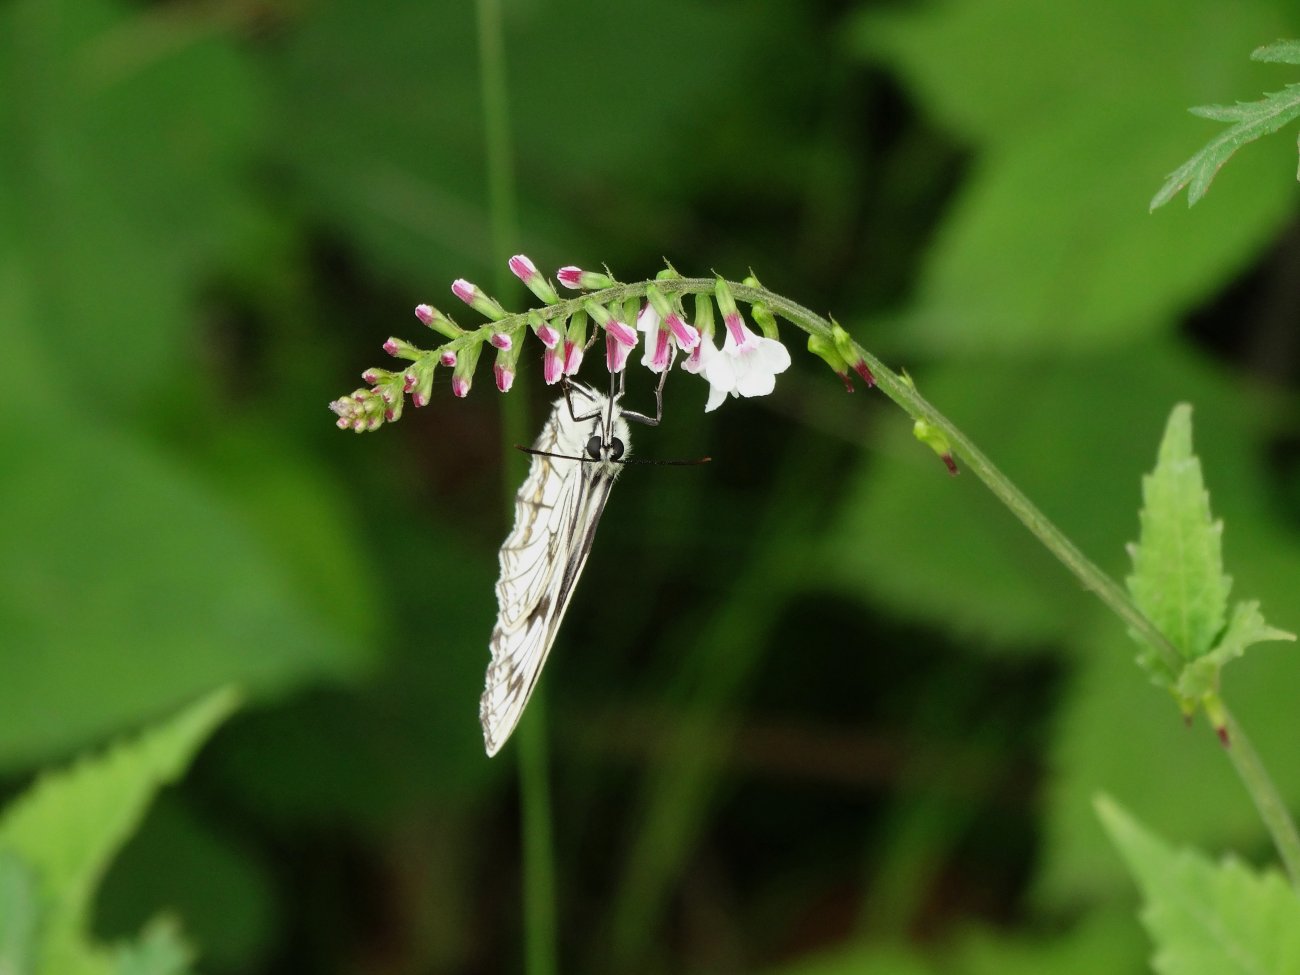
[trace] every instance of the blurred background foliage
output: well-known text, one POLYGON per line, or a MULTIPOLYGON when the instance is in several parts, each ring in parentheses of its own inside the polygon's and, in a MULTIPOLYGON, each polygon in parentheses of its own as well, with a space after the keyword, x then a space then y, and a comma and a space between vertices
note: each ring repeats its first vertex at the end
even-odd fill
MULTIPOLYGON (((181 917, 208 973, 416 973, 514 971, 521 961, 519 825, 514 755, 485 760, 475 717, 492 621, 496 550, 505 531, 497 396, 485 375, 466 402, 439 388, 431 406, 370 437, 340 434, 324 404, 356 383, 390 333, 420 340, 414 303, 448 304, 452 278, 493 281, 508 253, 526 252, 543 268, 607 263, 624 281, 652 275, 666 256, 686 274, 756 272, 767 286, 836 317, 954 419, 1103 567, 1122 576, 1140 488, 1172 404, 1189 400, 1236 591, 1292 631, 1300 572, 1300 245, 1293 141, 1281 136, 1243 150, 1196 209, 1145 210, 1162 177, 1216 130, 1185 107, 1249 98, 1296 78, 1246 59, 1253 47, 1300 30, 1288 0, 944 0, 905 2, 511 0, 504 4, 521 236, 498 255, 489 236, 475 14, 467 2, 8 0, 0 5, 0 356, 10 383, 0 449, 0 773, 11 795, 41 766, 234 680, 250 699, 153 813, 104 881, 96 926, 104 938, 135 930, 164 905, 181 917)), ((971 478, 950 479, 881 396, 847 395, 816 359, 800 356, 773 396, 703 415, 704 383, 674 378, 664 426, 637 441, 646 457, 714 456, 707 469, 631 471, 621 480, 547 673, 562 971, 840 973, 1143 972, 1148 952, 1123 872, 1088 801, 1104 788, 1170 840, 1271 858, 1253 809, 1203 725, 1189 731, 1134 666, 1130 638, 971 478)), ((1225 692, 1288 797, 1300 804, 1295 732, 1300 666, 1291 647, 1271 644, 1230 669, 1225 692)), ((546 408, 537 360, 525 354, 517 395, 546 408)))

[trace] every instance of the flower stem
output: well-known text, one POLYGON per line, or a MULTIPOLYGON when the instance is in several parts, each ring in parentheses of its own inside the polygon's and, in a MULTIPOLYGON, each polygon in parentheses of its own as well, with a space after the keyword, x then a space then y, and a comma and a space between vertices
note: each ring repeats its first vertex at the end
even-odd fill
POLYGON ((1269 776, 1252 744, 1232 714, 1224 709, 1228 746, 1227 751, 1239 776, 1255 804, 1273 839, 1294 888, 1300 892, 1300 838, 1293 820, 1273 781, 1269 776))
MULTIPOLYGON (((544 698, 540 688, 531 700, 530 719, 519 729, 518 742, 522 845, 522 874, 524 926, 524 971, 529 975, 555 975, 558 969, 555 903, 555 872, 544 698)), ((500 0, 476 0, 485 136, 485 149, 492 248, 498 273, 496 292, 504 294, 509 285, 506 259, 510 243, 518 238, 512 140, 507 92, 506 58, 500 0)), ((505 453, 502 467, 508 520, 513 517, 514 486, 520 483, 524 457, 508 446, 529 440, 526 397, 502 397, 501 423, 505 453)))

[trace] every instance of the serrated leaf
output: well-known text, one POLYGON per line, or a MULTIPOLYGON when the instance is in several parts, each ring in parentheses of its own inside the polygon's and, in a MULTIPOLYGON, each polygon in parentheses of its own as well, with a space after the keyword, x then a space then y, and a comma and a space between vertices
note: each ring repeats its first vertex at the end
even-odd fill
POLYGON ((1251 53, 1251 59, 1256 61, 1277 63, 1300 64, 1300 40, 1280 40, 1268 45, 1261 46, 1251 53))
POLYGON ((84 936, 91 899, 108 862, 137 826, 156 790, 179 776, 201 744, 235 707, 236 695, 229 689, 214 693, 135 739, 116 744, 101 756, 83 759, 66 770, 46 774, 0 816, 0 851, 9 850, 24 858, 38 876, 44 923, 40 940, 41 969, 62 974, 108 971, 109 960, 103 951, 85 943, 84 936))
POLYGON ((1204 656, 1190 663, 1178 677, 1175 689, 1179 697, 1188 701, 1200 700, 1205 694, 1217 692, 1219 672, 1228 661, 1241 657, 1249 646, 1262 642, 1277 641, 1295 641, 1295 635, 1268 625, 1261 614, 1258 601, 1243 601, 1236 604, 1232 618, 1217 645, 1204 656))
MULTIPOLYGON (((1154 471, 1142 479, 1143 508, 1140 513, 1141 534, 1139 542, 1129 548, 1135 571, 1126 579, 1133 600, 1188 661, 1205 656, 1224 624, 1231 581, 1223 572, 1221 549, 1222 524, 1212 520, 1199 460, 1192 451, 1191 406, 1180 403, 1170 414, 1154 471)), ((1149 647, 1139 657, 1153 678, 1166 685, 1176 679, 1149 647)))
POLYGON ((1172 172, 1150 202, 1149 209, 1153 210, 1167 203, 1186 186, 1188 190, 1188 206, 1194 205, 1205 193, 1217 172, 1239 148, 1266 135, 1276 132, 1300 115, 1300 84, 1290 84, 1280 91, 1267 94, 1264 98, 1253 102, 1240 102, 1231 106, 1202 106, 1191 111, 1198 116, 1236 123, 1210 141, 1182 165, 1172 172))
POLYGON ((35 975, 36 947, 41 915, 35 874, 22 858, 10 850, 0 850, 0 975, 35 975))
POLYGON ((1162 975, 1293 975, 1300 972, 1300 900, 1277 871, 1258 872, 1229 857, 1217 866, 1195 850, 1176 851, 1145 829, 1112 800, 1102 795, 1095 800, 1096 811, 1141 889, 1145 904, 1141 917, 1157 948, 1151 964, 1162 975))

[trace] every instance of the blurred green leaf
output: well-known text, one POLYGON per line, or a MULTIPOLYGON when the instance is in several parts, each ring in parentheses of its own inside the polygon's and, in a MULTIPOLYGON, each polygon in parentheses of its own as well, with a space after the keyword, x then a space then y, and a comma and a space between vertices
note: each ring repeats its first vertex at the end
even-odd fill
POLYGON ((128 433, 52 410, 41 427, 8 427, 0 435, 0 452, 18 461, 12 474, 0 481, 0 511, 23 513, 0 521, 0 550, 11 555, 0 564, 0 625, 8 636, 0 652, 0 766, 22 764, 67 748, 217 684, 236 680, 261 693, 277 690, 308 675, 337 676, 352 672, 370 656, 368 647, 342 637, 235 509, 174 463, 135 442, 128 433))
MULTIPOLYGON (((1155 470, 1142 478, 1143 507, 1139 513, 1141 540, 1130 548, 1134 568, 1126 583, 1134 601, 1187 660, 1199 658, 1208 651, 1225 624, 1231 579, 1224 574, 1221 546, 1223 522, 1213 520, 1200 462, 1192 449, 1192 406, 1183 403, 1173 409, 1161 441, 1155 470)), ((1148 672, 1166 687, 1176 678, 1152 648, 1144 647, 1140 658, 1148 672)))
MULTIPOLYGON (((1106 856, 1107 840, 1090 808, 1090 796, 1100 790, 1124 796, 1126 805, 1145 820, 1160 823, 1162 830, 1206 846, 1248 849, 1267 841, 1259 817, 1213 733, 1198 722, 1187 728, 1163 693, 1138 676, 1132 664, 1132 645, 1113 621, 1099 615, 1091 633, 1080 634, 1079 668, 1063 701, 1049 760, 1053 773, 1046 792, 1042 867, 1036 884, 1040 896, 1053 904, 1076 903, 1082 898, 1111 895, 1124 881, 1116 859, 1106 856)), ((1292 805, 1300 803, 1300 767, 1286 759, 1293 752, 1295 711, 1293 701, 1277 689, 1296 685, 1298 668, 1294 653, 1255 653, 1242 660, 1225 676, 1224 690, 1236 713, 1249 716, 1250 734, 1284 798, 1292 805)), ((1287 588, 1294 581, 1294 555, 1265 556, 1250 561, 1251 574, 1280 573, 1278 588, 1287 588)), ((1229 544, 1229 559, 1244 568, 1248 562, 1234 557, 1238 542, 1229 544)))
POLYGON ((1039 937, 1013 935, 987 928, 975 927, 962 932, 940 948, 929 948, 871 945, 853 945, 771 970, 770 975, 981 975, 1092 975, 1101 971, 1113 975, 1137 975, 1145 970, 1144 957, 1145 945, 1137 924, 1130 916, 1118 911, 1097 911, 1070 929, 1039 937))
POLYGON ((1146 208, 1151 185, 1194 140, 1183 108, 1209 95, 1207 78, 1217 87, 1248 88, 1259 72, 1237 53, 1290 26, 1280 10, 1259 2, 1225 8, 1214 0, 1158 0, 1138 6, 1121 0, 1038 3, 1033 0, 955 0, 901 13, 868 11, 854 25, 858 50, 895 68, 931 113, 976 147, 972 175, 922 270, 916 301, 901 315, 910 343, 940 351, 1032 353, 1113 345, 1168 328, 1175 314, 1208 295, 1262 248, 1290 217, 1294 194, 1279 145, 1264 146, 1224 178, 1211 206, 1199 208, 1196 223, 1172 211, 1151 219, 1146 208))
MULTIPOLYGON (((223 819, 217 820, 184 796, 167 793, 157 799, 141 826, 120 851, 102 883, 95 912, 94 932, 104 941, 115 942, 147 927, 161 905, 184 922, 187 941, 201 953, 203 970, 210 972, 241 972, 255 969, 273 942, 278 915, 271 876, 260 850, 223 819)), ((219 741, 205 755, 205 764, 223 749, 219 741)), ((166 934, 160 933, 159 951, 166 947, 166 934)))
POLYGON ((184 975, 193 961, 193 952, 184 942, 174 924, 164 918, 151 923, 143 932, 137 943, 117 948, 114 975, 184 975))
POLYGON ((109 971, 106 955, 83 941, 90 903, 108 863, 138 825, 156 790, 180 776, 201 744, 235 707, 237 696, 229 689, 212 693, 172 719, 129 741, 119 743, 101 756, 83 760, 66 770, 48 773, 0 815, 0 851, 12 851, 24 859, 38 876, 44 921, 39 952, 42 971, 64 975, 109 971))
POLYGON ((1241 975, 1300 973, 1300 899, 1276 870, 1258 872, 1229 857, 1217 867, 1196 850, 1176 851, 1146 830, 1111 798, 1102 795, 1095 800, 1097 812, 1143 892, 1145 903, 1142 919, 1156 944, 1153 968, 1162 975, 1241 975))
POLYGON ((263 115, 250 67, 226 35, 230 25, 195 8, 147 11, 108 0, 85 0, 63 5, 23 0, 0 7, 0 129, 7 134, 0 147, 0 275, 23 290, 27 308, 13 337, 0 327, 0 350, 12 338, 46 354, 38 362, 50 369, 49 352, 55 350, 60 388, 94 400, 97 409, 147 410, 162 389, 195 389, 194 370, 177 369, 176 354, 188 346, 190 300, 222 247, 242 223, 252 200, 243 177, 263 115))
POLYGON ((11 850, 0 848, 0 975, 35 975, 38 938, 41 919, 37 877, 25 860, 11 850))

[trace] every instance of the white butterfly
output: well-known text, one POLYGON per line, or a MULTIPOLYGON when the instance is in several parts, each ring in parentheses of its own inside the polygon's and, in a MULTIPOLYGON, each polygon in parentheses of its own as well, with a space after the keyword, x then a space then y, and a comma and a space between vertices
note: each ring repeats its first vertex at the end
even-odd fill
POLYGON ((659 414, 653 418, 621 408, 621 393, 607 396, 577 382, 566 385, 564 397, 557 401, 535 444, 529 474, 517 496, 514 525, 499 553, 501 573, 496 589, 500 613, 490 641, 491 657, 479 711, 488 756, 496 754, 514 730, 533 691, 590 552, 595 530, 614 482, 630 451, 628 419, 656 426, 662 413, 662 381, 656 393, 659 414))

